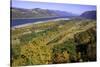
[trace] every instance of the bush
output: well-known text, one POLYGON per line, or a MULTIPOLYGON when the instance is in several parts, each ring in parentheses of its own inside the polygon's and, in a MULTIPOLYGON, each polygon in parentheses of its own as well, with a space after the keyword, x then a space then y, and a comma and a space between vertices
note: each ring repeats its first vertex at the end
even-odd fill
POLYGON ((24 45, 21 47, 21 49, 20 53, 21 51, 20 55, 21 59, 19 59, 18 61, 18 59, 13 62, 14 64, 12 65, 16 65, 19 64, 17 65, 23 66, 23 64, 26 65, 32 65, 43 64, 47 64, 51 63, 51 51, 48 46, 44 45, 36 45, 32 43, 28 43, 30 44, 24 45), (20 64, 16 62, 19 61, 22 59, 23 60, 25 60, 25 62, 20 62, 20 64), (16 63, 17 63, 18 64, 16 64, 16 63))
POLYGON ((55 45, 53 49, 53 63, 64 63, 71 62, 71 60, 76 59, 75 58, 76 54, 75 45, 73 41, 67 41, 62 44, 55 45), (72 59, 72 58, 73 58, 74 59, 72 59))

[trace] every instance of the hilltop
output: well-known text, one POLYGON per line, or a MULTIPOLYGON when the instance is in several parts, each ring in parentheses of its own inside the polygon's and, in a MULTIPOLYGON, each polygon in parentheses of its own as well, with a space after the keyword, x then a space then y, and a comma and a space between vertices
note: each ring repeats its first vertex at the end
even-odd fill
POLYGON ((38 8, 31 9, 17 8, 12 7, 11 9, 12 15, 11 13, 12 19, 19 19, 28 18, 26 19, 31 18, 45 18, 49 17, 47 18, 52 17, 62 17, 66 16, 67 17, 71 17, 76 16, 76 15, 69 12, 68 12, 57 10, 44 9, 38 8))

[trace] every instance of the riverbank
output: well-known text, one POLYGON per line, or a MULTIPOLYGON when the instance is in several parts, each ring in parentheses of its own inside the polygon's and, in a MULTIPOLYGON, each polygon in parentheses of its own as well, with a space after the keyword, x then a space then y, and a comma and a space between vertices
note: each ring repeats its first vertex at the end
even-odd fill
POLYGON ((31 25, 41 23, 45 23, 50 21, 54 21, 65 20, 71 20, 68 18, 58 18, 56 19, 48 20, 35 22, 31 23, 29 23, 18 25, 11 27, 12 29, 19 28, 31 25))

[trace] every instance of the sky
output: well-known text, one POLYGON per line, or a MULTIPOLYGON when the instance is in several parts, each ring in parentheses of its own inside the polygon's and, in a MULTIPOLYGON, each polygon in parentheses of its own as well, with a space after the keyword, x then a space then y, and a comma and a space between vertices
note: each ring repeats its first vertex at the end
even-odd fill
POLYGON ((13 0, 12 0, 11 7, 23 8, 28 9, 32 9, 37 8, 46 9, 57 10, 70 12, 74 14, 78 14, 79 15, 86 11, 96 10, 96 6, 94 5, 85 5, 73 4, 59 3, 53 3, 39 2, 27 1, 13 0))

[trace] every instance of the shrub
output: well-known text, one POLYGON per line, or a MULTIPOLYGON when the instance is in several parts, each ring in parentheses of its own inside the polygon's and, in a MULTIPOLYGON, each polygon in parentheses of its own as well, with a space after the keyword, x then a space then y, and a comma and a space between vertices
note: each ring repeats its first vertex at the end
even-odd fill
POLYGON ((75 45, 73 41, 67 41, 61 44, 55 45, 53 49, 53 63, 60 63, 71 62, 72 58, 75 59, 76 54, 75 45))

